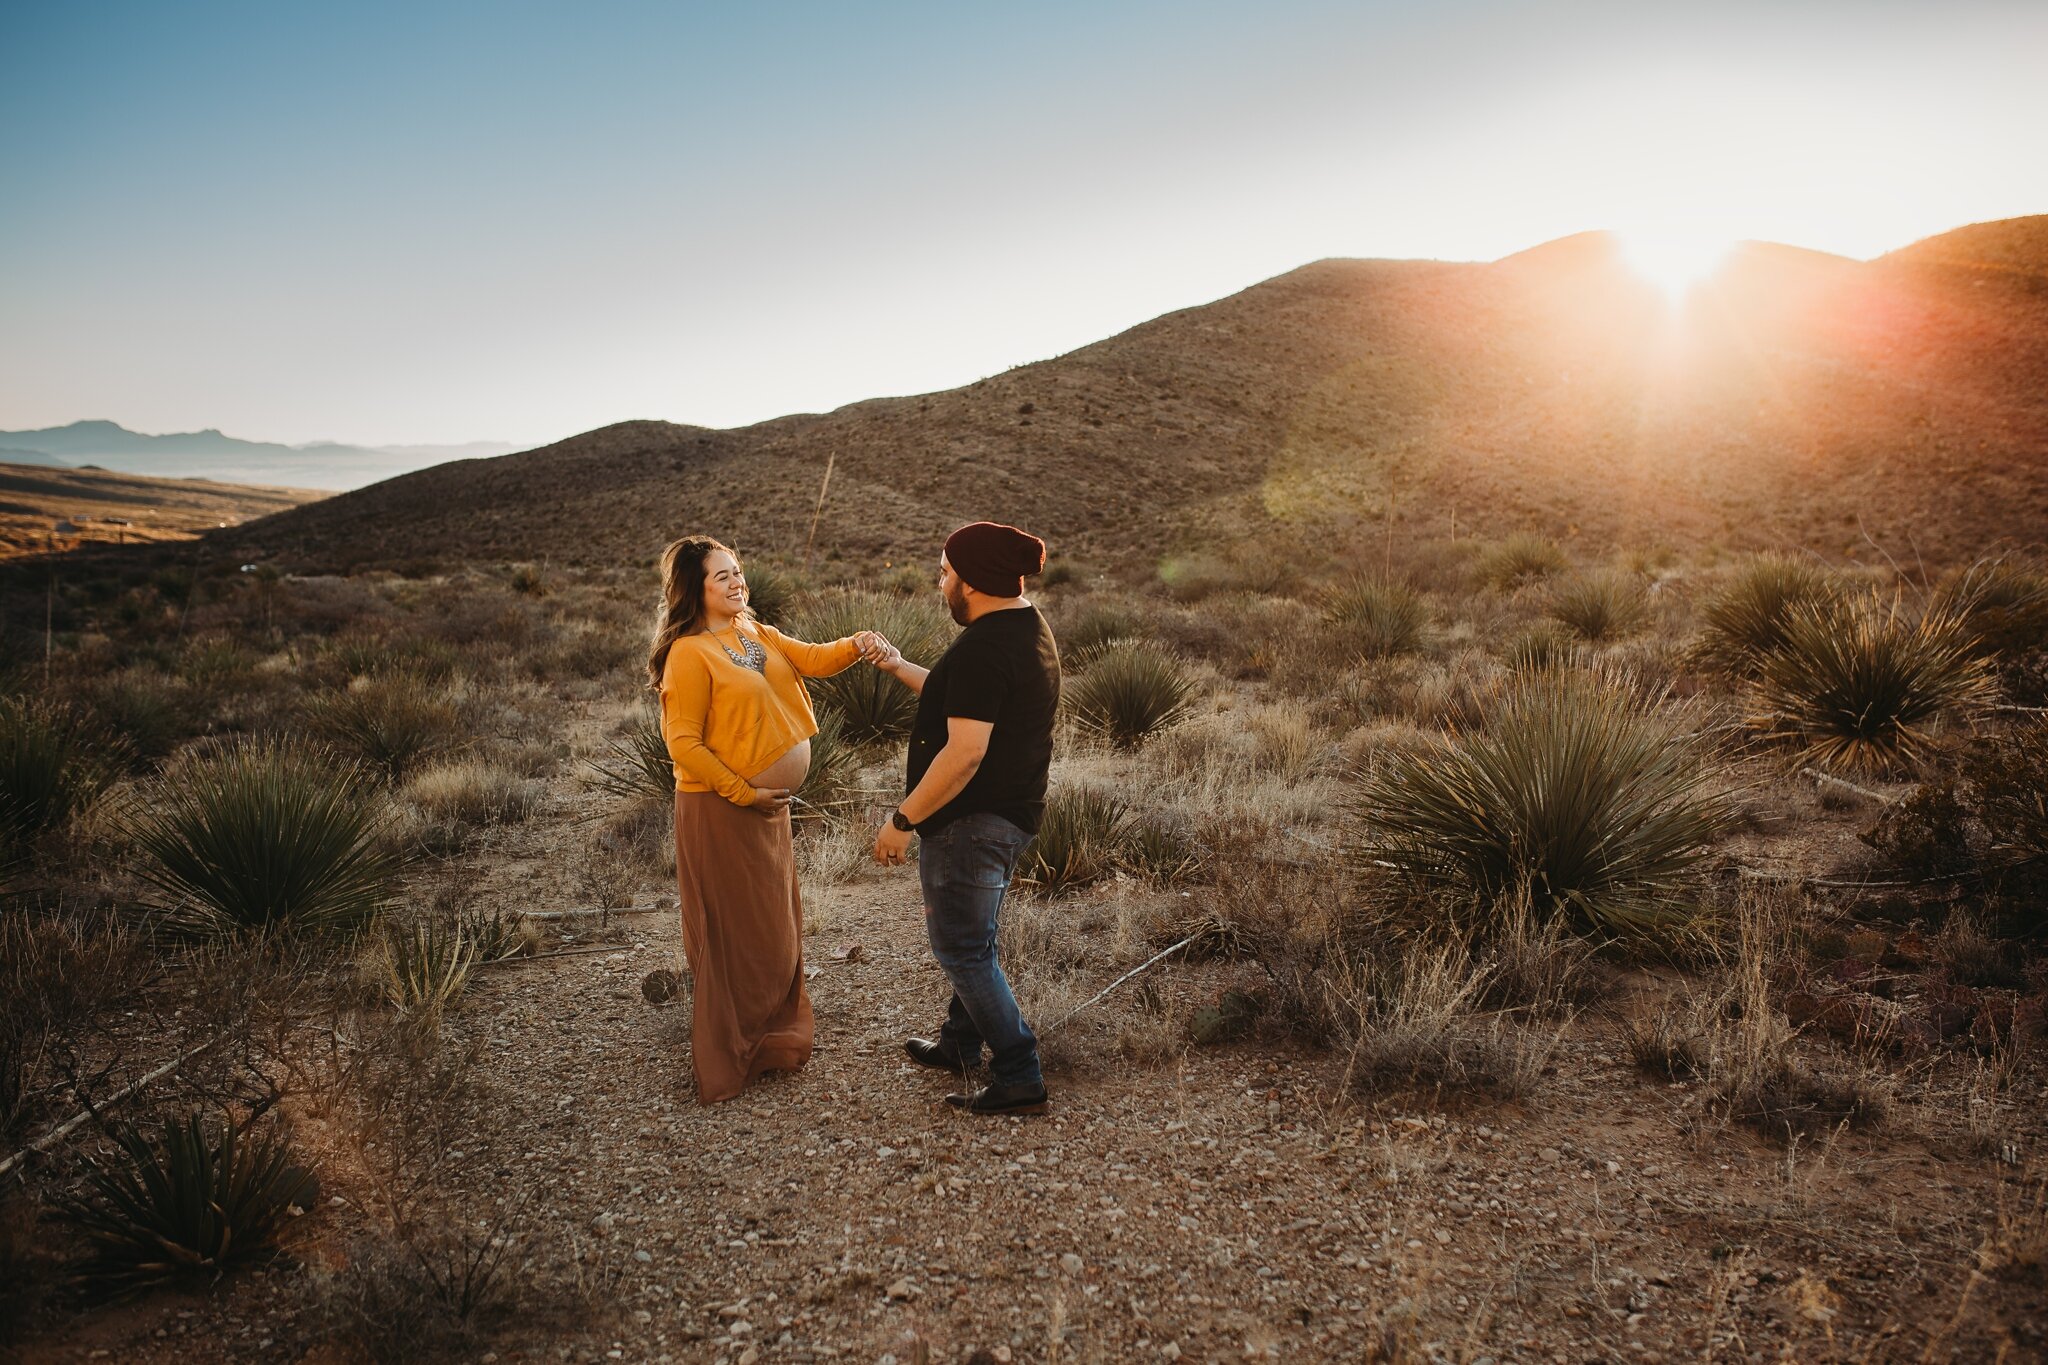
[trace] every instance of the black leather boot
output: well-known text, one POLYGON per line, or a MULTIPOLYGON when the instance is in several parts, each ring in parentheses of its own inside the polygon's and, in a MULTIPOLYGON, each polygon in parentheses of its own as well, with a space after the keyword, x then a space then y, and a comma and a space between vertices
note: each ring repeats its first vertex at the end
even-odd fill
POLYGON ((962 1050, 944 1041, 935 1041, 913 1036, 904 1042, 904 1051, 911 1060, 921 1066, 965 1073, 981 1066, 979 1046, 970 1057, 962 1050))
POLYGON ((991 1084, 969 1094, 949 1094, 945 1100, 951 1106, 974 1113, 994 1115, 1043 1113, 1048 1106, 1048 1096, 1043 1084, 1029 1087, 991 1084))

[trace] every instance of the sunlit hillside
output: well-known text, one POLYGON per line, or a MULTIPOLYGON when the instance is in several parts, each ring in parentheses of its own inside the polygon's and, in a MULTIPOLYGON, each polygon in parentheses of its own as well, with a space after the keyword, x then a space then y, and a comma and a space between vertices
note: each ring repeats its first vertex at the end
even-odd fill
POLYGON ((638 563, 684 527, 709 527, 754 550, 788 554, 805 543, 828 458, 837 460, 816 536, 820 554, 865 557, 923 553, 940 528, 982 514, 1056 529, 1059 550, 1113 562, 1156 557, 1195 543, 1270 538, 1314 548, 1360 528, 1407 538, 1525 528, 1596 544, 1805 545, 1830 553, 1917 552, 1944 559, 2048 523, 2048 293, 2039 288, 2041 219, 1967 228, 1867 264, 1767 244, 1742 247, 1692 295, 1673 301, 1634 272, 1612 238, 1596 234, 1561 240, 1491 264, 1326 260, 1091 346, 957 389, 718 431, 637 420, 524 454, 448 465, 358 491, 239 534, 233 543, 311 566, 472 555, 638 563))

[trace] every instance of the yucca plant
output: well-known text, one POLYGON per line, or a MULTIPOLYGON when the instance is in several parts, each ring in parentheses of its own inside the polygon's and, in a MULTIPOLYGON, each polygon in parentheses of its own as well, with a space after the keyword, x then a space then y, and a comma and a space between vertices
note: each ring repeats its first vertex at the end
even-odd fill
POLYGON ((1582 645, 1556 622, 1545 622, 1520 632, 1511 639, 1501 653, 1501 661, 1510 671, 1521 672, 1574 666, 1583 656, 1582 645))
POLYGON ((315 733, 379 768, 390 780, 398 781, 424 760, 456 745, 461 723, 454 707, 431 683, 401 673, 360 679, 344 689, 316 697, 306 708, 307 721, 315 733))
MULTIPOLYGON (((861 590, 842 590, 810 598, 792 617, 791 634, 816 643, 842 638, 868 628, 882 633, 910 662, 930 668, 957 634, 934 591, 914 598, 861 590)), ((808 680, 815 704, 843 715, 846 739, 855 744, 906 737, 916 714, 917 695, 880 670, 859 663, 833 676, 808 680)))
POLYGON ((33 842, 96 799, 118 775, 125 744, 92 733, 79 716, 63 705, 12 697, 0 697, 0 870, 27 857, 33 842))
POLYGON ((1197 877, 1202 873, 1206 860, 1204 849, 1183 822, 1165 813, 1154 812, 1130 818, 1119 841, 1118 861, 1130 871, 1157 885, 1171 885, 1197 877))
POLYGON ((1067 686, 1066 697, 1076 720, 1084 727, 1108 737, 1118 748, 1131 748, 1186 717, 1194 689, 1179 661, 1148 644, 1123 644, 1105 650, 1085 672, 1067 686))
POLYGON ((369 954, 370 973, 384 999, 399 1015, 434 1022, 461 996, 477 964, 483 960, 480 944, 460 919, 454 921, 423 919, 400 925, 386 922, 369 954))
POLYGON ((459 917, 461 932, 472 944, 479 964, 534 954, 542 939, 535 926, 520 912, 493 908, 461 911, 459 917))
POLYGON ((770 625, 780 626, 790 617, 799 596, 799 583, 796 576, 768 561, 753 559, 744 564, 748 606, 756 618, 770 625))
POLYGON ((139 769, 166 757, 198 730, 191 693, 174 678, 145 668, 132 668, 93 680, 83 690, 85 704, 107 736, 120 736, 129 756, 129 768, 139 769))
POLYGON ((1140 620, 1130 612, 1114 605, 1095 603, 1082 608, 1070 618, 1060 618, 1053 622, 1063 666, 1080 669, 1112 644, 1137 639, 1143 632, 1140 620))
POLYGON ((1780 646, 1763 659, 1754 724, 1772 737, 1800 743, 1823 766, 1885 773, 1915 759, 1925 750, 1929 728, 1947 714, 1963 712, 1990 699, 1993 689, 1990 672, 1961 618, 1937 606, 1919 614, 1907 612, 1896 598, 1887 603, 1867 596, 1842 604, 1808 602, 1788 612, 1780 646))
POLYGON ((154 1141, 135 1128, 116 1129, 117 1155, 91 1168, 84 1197, 61 1197, 58 1206, 93 1247, 87 1275, 104 1283, 136 1287, 198 1275, 216 1275, 231 1265, 268 1256, 291 1209, 312 1204, 318 1185, 311 1172, 295 1163, 288 1143, 275 1128, 255 1135, 227 1119, 213 1137, 195 1110, 183 1124, 168 1124, 154 1141))
POLYGON ((1577 638, 1590 642, 1603 642, 1628 633, 1641 622, 1645 607, 1642 583, 1628 575, 1609 571, 1589 573, 1570 578, 1554 587, 1544 613, 1571 631, 1577 638))
POLYGON ((1704 633, 1700 651, 1707 660, 1732 673, 1755 673, 1763 660, 1783 646, 1788 616, 1795 607, 1828 605, 1839 597, 1835 578, 1825 567, 1813 561, 1779 553, 1763 553, 1748 559, 1702 610, 1704 633))
POLYGON ((584 781, 591 787, 628 801, 672 802, 676 783, 674 764, 662 733, 659 716, 651 712, 642 712, 624 740, 608 739, 606 756, 598 759, 586 759, 584 781))
POLYGON ((1957 615, 1974 616, 1980 613, 2021 611, 2048 603, 2048 574, 2013 556, 2002 555, 1979 560, 1947 576, 1934 595, 1934 604, 1957 615))
POLYGON ((830 706, 817 709, 818 733, 811 738, 810 767, 796 794, 813 807, 838 802, 850 786, 861 765, 861 754, 847 739, 845 718, 830 706))
POLYGON ((1934 607, 1962 618, 1982 653, 2013 657, 2048 647, 2048 573, 2009 555, 1978 561, 1951 575, 1934 594, 1934 607))
POLYGON ((399 855, 385 846, 378 808, 359 768, 331 764, 323 754, 282 744, 247 742, 198 758, 168 777, 132 833, 146 859, 138 872, 159 889, 161 921, 170 929, 203 936, 275 929, 352 935, 366 925, 388 898, 401 864, 399 855))
POLYGON ((1732 818, 1729 802, 1714 794, 1698 753, 1648 701, 1617 685, 1579 674, 1548 672, 1519 677, 1490 708, 1483 729, 1390 758, 1367 777, 1361 806, 1366 854, 1425 880, 1447 885, 1489 906, 1507 905, 1524 889, 1541 912, 1569 914, 1580 926, 1623 934, 1681 925, 1689 916, 1688 883, 1732 818))
POLYGON ((1552 541, 1535 533, 1519 532, 1510 535, 1481 555, 1476 570, 1482 581, 1502 591, 1563 571, 1568 562, 1562 550, 1552 541))
POLYGON ((1053 790, 1047 801, 1038 832, 1021 857, 1017 875, 1048 897, 1097 880, 1113 871, 1123 850, 1130 820, 1128 803, 1112 793, 1083 786, 1053 790))
POLYGON ((1328 589, 1323 599, 1324 617, 1344 650, 1353 656, 1382 657, 1411 652, 1419 646, 1428 621, 1428 610, 1421 596, 1407 585, 1368 575, 1353 575, 1328 589))

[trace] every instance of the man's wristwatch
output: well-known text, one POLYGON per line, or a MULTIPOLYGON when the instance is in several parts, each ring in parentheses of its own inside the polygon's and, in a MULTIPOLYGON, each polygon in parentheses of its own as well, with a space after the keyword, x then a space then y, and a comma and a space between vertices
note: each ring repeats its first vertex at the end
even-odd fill
POLYGON ((899 808, 892 811, 890 817, 890 825, 897 831, 907 833, 914 832, 915 825, 899 808))

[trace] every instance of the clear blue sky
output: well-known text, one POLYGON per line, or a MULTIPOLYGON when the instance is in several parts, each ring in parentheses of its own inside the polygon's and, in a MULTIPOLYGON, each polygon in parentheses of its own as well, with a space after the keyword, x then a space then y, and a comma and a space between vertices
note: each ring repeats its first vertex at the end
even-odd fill
POLYGON ((394 443, 496 438, 536 443, 633 416, 729 425, 876 396, 943 388, 1062 351, 1327 255, 1490 259, 1584 227, 1659 228, 1779 240, 1864 257, 1964 222, 2048 210, 2048 4, 1792 0, 1706 4, 985 4, 287 3, 111 3, 16 0, 0 9, 0 429, 105 417, 151 432, 213 426, 250 438, 394 443))

